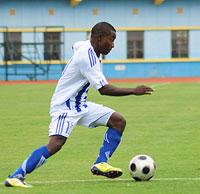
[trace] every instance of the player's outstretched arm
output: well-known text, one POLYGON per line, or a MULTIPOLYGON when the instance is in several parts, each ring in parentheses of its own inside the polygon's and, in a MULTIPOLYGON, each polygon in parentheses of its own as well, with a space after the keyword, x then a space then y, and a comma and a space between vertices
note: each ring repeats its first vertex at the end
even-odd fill
POLYGON ((104 86, 99 89, 100 94, 103 95, 114 96, 118 96, 135 95, 142 95, 151 94, 154 90, 151 88, 147 86, 141 85, 142 86, 138 86, 134 88, 122 88, 118 87, 108 84, 104 86))

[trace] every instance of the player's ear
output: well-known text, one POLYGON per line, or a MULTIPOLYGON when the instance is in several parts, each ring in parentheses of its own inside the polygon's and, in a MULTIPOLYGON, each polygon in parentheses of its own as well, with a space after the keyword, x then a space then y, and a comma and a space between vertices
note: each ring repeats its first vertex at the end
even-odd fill
POLYGON ((98 41, 101 41, 102 37, 100 34, 98 37, 98 41))

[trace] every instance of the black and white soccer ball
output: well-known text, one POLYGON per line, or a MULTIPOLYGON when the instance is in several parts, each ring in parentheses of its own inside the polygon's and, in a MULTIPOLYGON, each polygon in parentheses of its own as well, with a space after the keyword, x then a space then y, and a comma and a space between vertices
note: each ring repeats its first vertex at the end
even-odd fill
POLYGON ((131 160, 129 164, 129 170, 131 177, 137 181, 148 181, 153 177, 155 173, 156 167, 154 160, 149 156, 145 154, 141 154, 134 156, 131 160))

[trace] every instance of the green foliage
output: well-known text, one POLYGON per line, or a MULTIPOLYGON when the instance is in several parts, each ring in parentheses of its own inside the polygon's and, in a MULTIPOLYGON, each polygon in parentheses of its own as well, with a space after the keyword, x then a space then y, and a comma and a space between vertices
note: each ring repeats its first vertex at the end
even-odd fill
MULTIPOLYGON (((91 175, 90 171, 90 167, 95 160, 106 128, 100 127, 93 129, 89 129, 77 126, 61 151, 53 157, 48 160, 47 164, 37 170, 32 174, 27 176, 27 182, 33 183, 34 187, 30 189, 5 188, 2 184, 4 180, 27 156, 33 150, 42 145, 47 143, 48 139, 48 127, 50 119, 48 114, 50 101, 55 85, 48 84, 40 85, 0 85, 0 132, 1 136, 0 173, 0 193, 15 193, 54 194, 56 193, 61 194, 65 193, 76 194, 102 194, 103 192, 107 194, 133 193, 142 194, 178 194, 199 193, 200 188, 200 175, 199 155, 200 143, 199 139, 200 135, 200 109, 200 95, 198 82, 188 84, 151 84, 156 90, 153 95, 141 96, 113 97, 100 96, 97 91, 90 91, 88 99, 111 107, 122 114, 127 119, 127 125, 122 142, 110 161, 112 165, 122 168, 124 172, 123 176, 119 179, 113 180, 109 180, 103 177, 96 177, 91 175), (150 182, 136 182, 131 179, 128 172, 128 163, 133 156, 140 153, 146 153, 153 157, 157 165, 157 169, 155 177, 150 182), (165 178, 181 178, 175 180, 165 178), (199 178, 196 180, 188 178, 199 178)), ((119 86, 127 87, 131 87, 133 84, 119 84, 119 86)))

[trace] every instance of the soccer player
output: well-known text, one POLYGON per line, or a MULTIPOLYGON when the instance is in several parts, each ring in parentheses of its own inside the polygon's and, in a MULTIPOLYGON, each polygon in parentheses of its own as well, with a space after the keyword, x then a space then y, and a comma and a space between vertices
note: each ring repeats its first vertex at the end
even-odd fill
POLYGON ((40 147, 32 152, 16 171, 11 174, 5 181, 5 186, 24 187, 32 187, 25 182, 25 176, 44 164, 46 160, 60 150, 66 141, 75 126, 78 125, 89 127, 106 126, 108 127, 104 137, 103 143, 98 156, 96 160, 91 168, 91 172, 95 175, 99 175, 111 178, 116 178, 122 175, 122 170, 108 164, 108 160, 112 155, 120 143, 123 132, 125 128, 126 122, 123 116, 119 113, 110 108, 91 102, 87 101, 87 94, 90 87, 95 88, 102 95, 114 96, 139 95, 151 94, 154 90, 152 88, 145 86, 140 86, 133 88, 121 88, 109 84, 102 72, 100 56, 101 54, 106 55, 111 51, 114 46, 114 41, 116 37, 116 30, 111 24, 104 22, 99 22, 91 29, 91 36, 90 40, 75 43, 73 47, 74 53, 62 73, 52 98, 50 110, 51 122, 49 128, 49 140, 48 144, 40 147))

